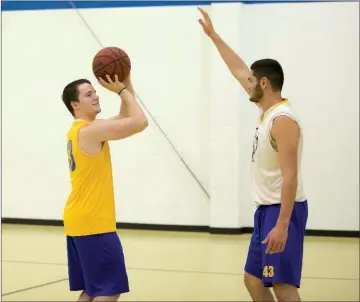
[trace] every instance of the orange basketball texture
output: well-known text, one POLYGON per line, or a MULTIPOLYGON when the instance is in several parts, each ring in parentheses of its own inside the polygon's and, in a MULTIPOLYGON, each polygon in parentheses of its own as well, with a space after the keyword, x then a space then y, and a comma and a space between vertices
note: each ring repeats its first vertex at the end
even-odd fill
POLYGON ((123 81, 129 74, 131 69, 131 62, 129 57, 125 51, 117 47, 107 47, 102 49, 94 56, 92 64, 92 69, 94 74, 96 78, 102 77, 107 82, 106 73, 110 76, 113 81, 115 80, 115 74, 117 74, 119 81, 123 81))

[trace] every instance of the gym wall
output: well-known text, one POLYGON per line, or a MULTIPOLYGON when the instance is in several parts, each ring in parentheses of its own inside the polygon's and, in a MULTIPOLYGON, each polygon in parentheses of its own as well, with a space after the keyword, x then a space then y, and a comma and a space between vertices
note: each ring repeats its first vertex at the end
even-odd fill
MULTIPOLYGON (((189 226, 236 229, 253 226, 254 205, 250 196, 250 168, 252 143, 258 111, 230 74, 210 40, 206 37, 197 21, 200 15, 196 8, 199 2, 161 2, 79 1, 69 2, 34 1, 24 2, 2 1, 2 218, 61 220, 64 206, 70 190, 66 146, 66 133, 73 119, 61 101, 61 93, 67 83, 78 78, 90 78, 99 93, 102 109, 101 118, 117 114, 120 107, 119 98, 98 85, 91 69, 92 58, 99 49, 106 46, 119 46, 129 53, 132 63, 132 77, 137 94, 148 115, 150 124, 144 132, 128 139, 111 143, 118 223, 189 226)), ((309 202, 308 230, 359 231, 359 4, 354 2, 316 3, 212 3, 204 0, 201 4, 210 13, 217 31, 242 57, 249 65, 255 60, 266 57, 276 58, 283 65, 285 76, 284 94, 301 117, 304 133, 303 179, 309 202)))

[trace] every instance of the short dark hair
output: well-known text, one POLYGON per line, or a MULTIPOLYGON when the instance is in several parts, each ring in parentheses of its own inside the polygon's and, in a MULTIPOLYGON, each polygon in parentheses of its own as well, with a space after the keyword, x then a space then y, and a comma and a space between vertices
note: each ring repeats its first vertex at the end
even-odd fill
POLYGON ((78 79, 66 85, 63 91, 62 95, 62 99, 65 105, 73 117, 74 115, 74 111, 72 106, 71 105, 72 102, 78 102, 78 98, 79 94, 78 87, 79 85, 87 83, 87 84, 91 84, 90 80, 84 79, 78 79))
POLYGON ((279 62, 273 59, 263 59, 255 61, 250 68, 253 72, 255 77, 259 80, 263 77, 266 77, 269 81, 273 90, 276 91, 281 91, 283 86, 284 80, 284 75, 283 70, 279 62))

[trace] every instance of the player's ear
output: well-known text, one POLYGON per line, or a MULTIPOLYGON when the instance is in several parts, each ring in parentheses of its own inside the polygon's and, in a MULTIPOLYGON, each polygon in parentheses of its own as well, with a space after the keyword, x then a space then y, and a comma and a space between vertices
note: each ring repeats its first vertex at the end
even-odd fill
POLYGON ((71 105, 74 110, 77 110, 75 109, 79 106, 79 102, 77 101, 73 101, 72 100, 71 105))
POLYGON ((269 86, 269 82, 267 78, 265 77, 264 77, 260 79, 260 86, 264 89, 269 86))

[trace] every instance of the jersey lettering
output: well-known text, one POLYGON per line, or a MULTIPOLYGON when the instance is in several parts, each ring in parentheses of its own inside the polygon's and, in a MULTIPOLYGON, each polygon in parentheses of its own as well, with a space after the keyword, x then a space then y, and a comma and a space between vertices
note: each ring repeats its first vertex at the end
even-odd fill
POLYGON ((264 266, 263 272, 263 276, 266 278, 270 278, 274 277, 274 267, 272 266, 264 266))
POLYGON ((67 150, 68 158, 69 168, 72 173, 76 168, 76 165, 73 153, 72 152, 72 142, 73 141, 69 140, 67 146, 67 150))
POLYGON ((255 136, 253 142, 253 147, 252 158, 252 162, 254 162, 254 157, 258 147, 259 131, 259 127, 256 127, 255 136))

